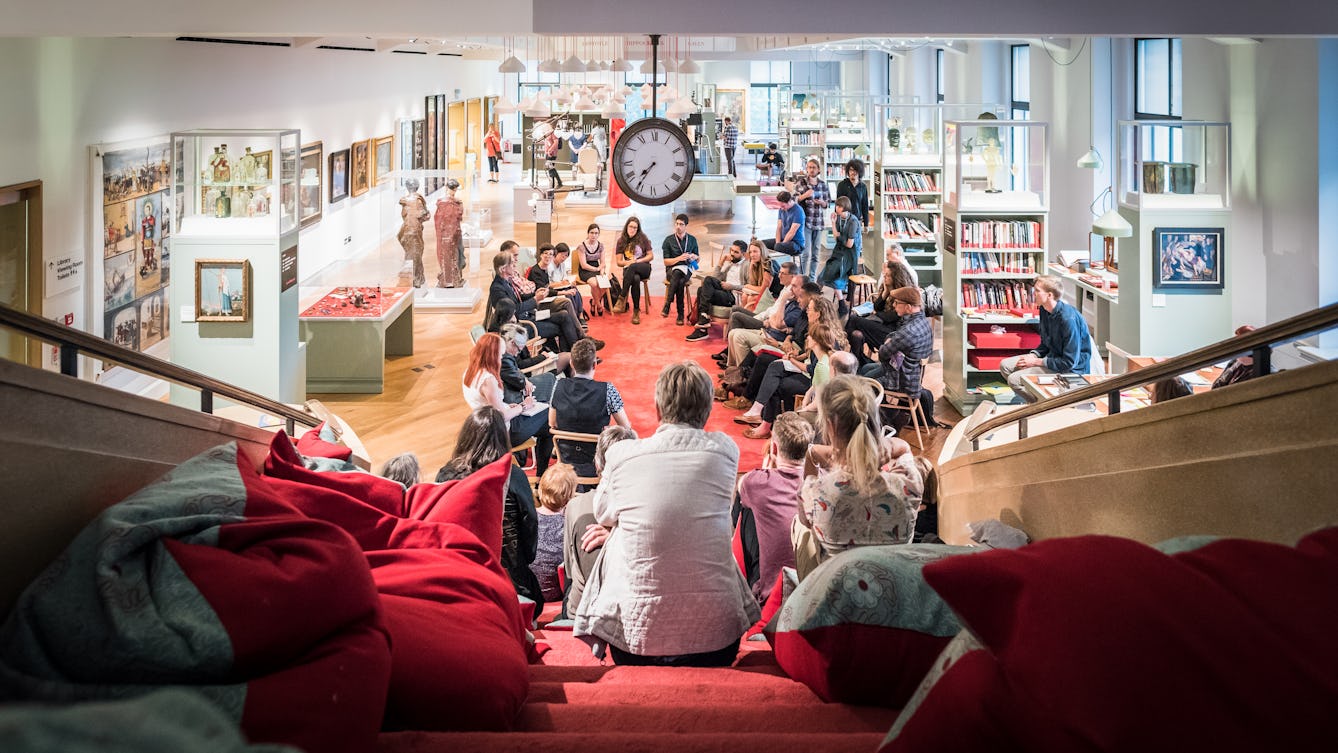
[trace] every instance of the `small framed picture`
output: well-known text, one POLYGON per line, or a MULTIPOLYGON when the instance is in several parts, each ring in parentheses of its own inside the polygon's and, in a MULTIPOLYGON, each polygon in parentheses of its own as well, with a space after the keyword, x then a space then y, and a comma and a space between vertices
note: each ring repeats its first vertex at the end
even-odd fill
POLYGON ((371 185, 375 185, 389 179, 389 173, 393 171, 394 149, 394 134, 373 139, 373 145, 371 185))
POLYGON ((195 282, 196 320, 218 322, 247 322, 250 317, 250 265, 248 260, 200 259, 195 262, 195 282))
POLYGON ((1157 290, 1222 290, 1224 286, 1224 228, 1153 228, 1154 263, 1153 288, 1157 290))
POLYGON ((350 149, 344 149, 330 153, 329 158, 329 181, 328 204, 334 204, 343 200, 349 196, 349 165, 350 149))
POLYGON ((321 174, 323 163, 323 143, 319 141, 302 145, 300 156, 298 180, 299 188, 299 213, 300 227, 306 227, 319 221, 322 215, 321 174))
POLYGON ((366 193, 371 188, 371 156, 372 140, 355 141, 351 148, 350 189, 350 195, 356 197, 366 193))

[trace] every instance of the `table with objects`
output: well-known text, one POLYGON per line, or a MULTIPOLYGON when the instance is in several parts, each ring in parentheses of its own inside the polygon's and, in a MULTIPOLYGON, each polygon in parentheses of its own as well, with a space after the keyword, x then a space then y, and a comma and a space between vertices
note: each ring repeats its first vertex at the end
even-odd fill
POLYGON ((385 357, 413 354, 413 288, 367 287, 336 287, 306 308, 299 317, 300 338, 307 343, 307 391, 319 393, 379 393, 383 391, 385 357))

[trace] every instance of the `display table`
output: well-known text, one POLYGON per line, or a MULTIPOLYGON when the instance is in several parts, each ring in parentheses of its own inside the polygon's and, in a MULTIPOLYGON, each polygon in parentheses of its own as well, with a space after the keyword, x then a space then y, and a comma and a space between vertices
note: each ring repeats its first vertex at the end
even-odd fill
POLYGON ((307 391, 322 393, 379 393, 383 391, 385 357, 391 355, 413 355, 413 299, 411 288, 341 287, 330 291, 299 315, 300 336, 307 344, 307 391), (366 301, 362 307, 354 306, 354 293, 361 293, 366 301))

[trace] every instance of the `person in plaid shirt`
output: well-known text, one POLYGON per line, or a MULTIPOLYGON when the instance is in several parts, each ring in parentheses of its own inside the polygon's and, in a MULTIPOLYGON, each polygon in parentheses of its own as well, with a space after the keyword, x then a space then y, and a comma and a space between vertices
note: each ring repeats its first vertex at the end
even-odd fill
POLYGON ((795 200, 802 202, 806 217, 805 231, 809 240, 805 253, 799 260, 801 273, 810 278, 816 278, 820 252, 825 250, 824 238, 825 234, 825 210, 830 202, 830 193, 826 180, 820 176, 821 166, 818 157, 809 157, 806 162, 806 172, 796 178, 796 187, 795 200))
POLYGON ((725 158, 728 168, 728 173, 732 176, 737 177, 734 157, 738 145, 739 135, 738 129, 732 122, 731 117, 725 117, 722 135, 722 139, 725 152, 725 158))
MULTIPOLYGON (((931 326, 923 314, 921 290, 914 287, 902 287, 892 292, 891 296, 896 313, 902 317, 899 327, 889 335, 877 352, 877 361, 867 364, 859 370, 860 375, 876 379, 887 391, 903 393, 911 400, 919 400, 922 378, 922 360, 929 357, 933 350, 933 334, 931 326)), ((893 411, 886 424, 900 430, 909 419, 908 411, 893 411)))

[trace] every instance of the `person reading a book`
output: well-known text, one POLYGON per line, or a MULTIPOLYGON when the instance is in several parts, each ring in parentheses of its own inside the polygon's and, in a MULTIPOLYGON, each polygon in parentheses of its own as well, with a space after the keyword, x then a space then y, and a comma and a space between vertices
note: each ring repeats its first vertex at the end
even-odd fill
MULTIPOLYGON (((558 430, 597 435, 613 420, 618 426, 631 428, 620 392, 612 383, 597 381, 594 377, 597 359, 593 343, 586 339, 576 342, 571 351, 573 375, 571 379, 559 380, 552 393, 549 420, 550 427, 558 430)), ((559 440, 562 460, 574 466, 579 477, 591 477, 595 475, 593 445, 559 440)))
POLYGON ((504 344, 502 336, 495 333, 486 333, 480 337, 471 350, 462 382, 463 397, 472 410, 487 406, 496 409, 505 420, 510 446, 515 447, 531 438, 535 438, 536 475, 543 475, 552 453, 552 439, 548 425, 548 406, 535 398, 535 386, 528 382, 519 390, 505 388, 502 381, 502 362, 508 351, 516 347, 521 336, 513 330, 511 345, 504 344))
POLYGON ((605 253, 605 247, 599 239, 601 231, 597 223, 588 224, 586 238, 577 246, 578 274, 581 281, 591 285, 593 313, 598 316, 605 315, 605 290, 611 302, 617 302, 621 297, 623 292, 619 281, 610 271, 609 260, 605 253))
POLYGON ((1076 309, 1062 300, 1063 285, 1057 277, 1046 275, 1037 278, 1033 285, 1034 298, 1039 310, 1039 322, 1040 346, 1028 353, 1003 359, 1000 364, 1000 371, 1014 393, 1030 403, 1037 400, 1024 386, 1023 377, 1029 374, 1089 373, 1092 353, 1091 345, 1092 341, 1085 321, 1076 309))

